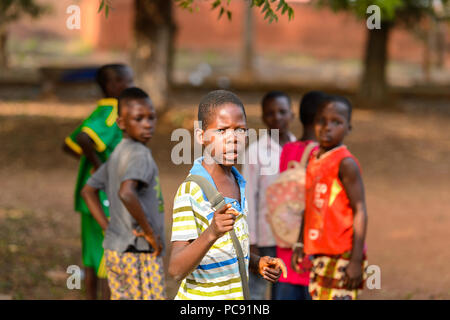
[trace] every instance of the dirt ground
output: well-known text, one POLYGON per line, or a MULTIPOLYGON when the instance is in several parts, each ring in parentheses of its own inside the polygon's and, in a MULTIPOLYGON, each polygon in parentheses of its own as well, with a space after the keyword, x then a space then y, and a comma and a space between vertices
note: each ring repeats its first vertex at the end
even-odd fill
MULTIPOLYGON (((433 102, 407 102, 411 107, 403 111, 369 110, 355 109, 353 117, 353 129, 345 142, 361 163, 366 193, 369 219, 367 240, 369 264, 381 267, 381 289, 365 290, 362 299, 450 299, 450 262, 449 239, 450 219, 449 178, 450 146, 449 113, 433 108, 433 102)), ((73 211, 73 192, 78 162, 61 152, 62 140, 94 106, 87 103, 34 102, 0 103, 0 299, 84 299, 84 286, 79 290, 68 290, 66 284, 68 265, 81 265, 80 226, 79 215, 73 211)), ((156 135, 149 145, 159 166, 166 212, 167 228, 169 232, 173 198, 178 185, 183 181, 190 165, 173 165, 170 159, 171 149, 178 142, 169 140, 172 130, 181 126, 191 128, 200 96, 181 96, 173 100, 178 109, 169 111, 159 121, 156 135)), ((249 127, 262 128, 258 104, 261 94, 242 94, 247 111, 249 127)), ((299 136, 301 128, 296 117, 291 130, 299 136)), ((174 295, 176 285, 169 279, 169 295, 174 295)), ((294 110, 297 109, 298 97, 294 97, 294 110)))

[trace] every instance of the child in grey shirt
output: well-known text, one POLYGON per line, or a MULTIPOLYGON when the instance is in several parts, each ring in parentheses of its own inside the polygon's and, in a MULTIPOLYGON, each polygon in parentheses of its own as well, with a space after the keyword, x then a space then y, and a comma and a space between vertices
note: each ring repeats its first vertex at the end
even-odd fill
POLYGON ((92 214, 105 232, 105 238, 103 243, 108 281, 111 291, 111 299, 164 299, 165 295, 162 256, 164 252, 164 210, 157 166, 153 159, 150 151, 145 145, 152 137, 156 121, 156 113, 148 95, 142 90, 138 88, 130 88, 123 91, 119 98, 118 118, 117 122, 123 133, 123 139, 114 150, 107 162, 102 165, 91 177, 82 191, 82 195, 92 214), (107 219, 102 209, 98 195, 98 190, 104 190, 110 202, 110 220, 107 219))

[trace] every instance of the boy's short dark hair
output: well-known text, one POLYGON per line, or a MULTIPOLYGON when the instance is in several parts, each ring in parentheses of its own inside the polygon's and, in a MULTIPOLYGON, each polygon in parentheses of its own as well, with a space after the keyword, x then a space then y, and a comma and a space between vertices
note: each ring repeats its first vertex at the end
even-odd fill
POLYGON ((205 95, 201 100, 199 104, 198 111, 198 121, 201 121, 202 125, 202 129, 205 130, 208 126, 212 116, 215 114, 217 108, 223 105, 228 103, 233 104, 241 108, 246 119, 246 115, 243 103, 236 94, 226 90, 214 90, 205 95))
POLYGON ((106 90, 106 86, 108 79, 108 71, 111 70, 117 74, 121 74, 124 70, 128 68, 128 66, 124 64, 118 63, 114 64, 107 64, 102 66, 97 70, 96 75, 96 81, 105 95, 107 94, 106 90))
POLYGON ((350 124, 352 113, 352 105, 351 103, 346 97, 337 95, 328 95, 328 96, 319 106, 318 111, 322 109, 327 105, 330 103, 337 102, 344 104, 347 108, 348 112, 348 121, 350 124))
POLYGON ((335 101, 341 102, 342 103, 346 105, 348 110, 348 119, 349 123, 351 121, 352 111, 352 105, 351 103, 346 97, 337 95, 335 97, 335 101))
POLYGON ((305 93, 302 98, 300 102, 299 109, 299 117, 301 122, 304 126, 313 124, 315 116, 320 105, 325 102, 328 96, 327 94, 321 91, 310 91, 305 93))
POLYGON ((269 101, 280 97, 284 97, 287 98, 290 107, 291 103, 291 98, 285 92, 273 90, 265 94, 263 98, 262 97, 261 105, 264 109, 265 104, 269 101))
POLYGON ((118 99, 118 112, 119 116, 121 114, 121 110, 123 107, 126 100, 148 99, 150 100, 150 98, 148 94, 143 90, 137 87, 129 87, 131 88, 124 89, 121 93, 118 99))

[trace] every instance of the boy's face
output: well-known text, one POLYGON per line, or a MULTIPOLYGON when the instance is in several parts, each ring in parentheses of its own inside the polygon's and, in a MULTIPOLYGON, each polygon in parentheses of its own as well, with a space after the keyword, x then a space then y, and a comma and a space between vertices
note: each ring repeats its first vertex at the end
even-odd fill
POLYGON ((106 91, 108 96, 111 97, 117 98, 123 90, 134 86, 133 76, 132 72, 130 68, 124 68, 118 72, 114 70, 108 70, 108 79, 106 85, 106 91))
POLYGON ((330 102, 316 115, 315 124, 315 133, 321 147, 326 150, 329 150, 341 144, 344 138, 351 129, 349 118, 348 109, 346 105, 340 102, 330 102))
POLYGON ((263 121, 269 129, 279 129, 281 133, 288 131, 290 121, 292 120, 293 116, 289 102, 288 97, 280 96, 266 101, 263 107, 263 113, 262 117, 263 121))
POLYGON ((124 135, 144 144, 145 144, 151 139, 155 129, 156 121, 156 112, 150 100, 150 99, 132 99, 122 102, 121 113, 118 118, 117 121, 119 128, 124 131, 124 135))
POLYGON ((237 163, 238 157, 245 149, 247 138, 247 127, 245 115, 240 107, 233 104, 225 104, 220 106, 211 117, 208 127, 204 130, 202 143, 206 148, 205 152, 209 153, 216 163, 227 166, 231 166, 237 163))

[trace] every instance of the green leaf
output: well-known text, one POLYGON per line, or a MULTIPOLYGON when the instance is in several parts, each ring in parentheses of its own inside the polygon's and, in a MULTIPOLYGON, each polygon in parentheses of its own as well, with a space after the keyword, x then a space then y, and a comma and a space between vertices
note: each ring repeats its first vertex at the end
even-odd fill
POLYGON ((221 1, 219 0, 215 0, 212 4, 212 9, 214 9, 218 7, 221 3, 221 1))
POLYGON ((221 6, 220 12, 218 18, 219 20, 223 14, 225 11, 226 10, 222 7, 221 6))
POLYGON ((286 5, 285 1, 284 0, 280 0, 278 5, 276 11, 279 11, 282 7, 286 5))
POLYGON ((264 6, 261 12, 263 13, 268 10, 270 9, 270 5, 268 1, 266 1, 264 6))
POLYGON ((100 13, 102 10, 105 4, 105 0, 102 0, 101 2, 97 13, 100 13))
POLYGON ((288 10, 288 20, 290 20, 294 18, 294 10, 290 7, 288 10))
POLYGON ((228 10, 227 11, 228 20, 230 20, 231 22, 232 18, 232 12, 228 10))

